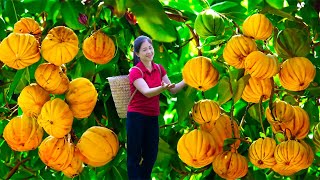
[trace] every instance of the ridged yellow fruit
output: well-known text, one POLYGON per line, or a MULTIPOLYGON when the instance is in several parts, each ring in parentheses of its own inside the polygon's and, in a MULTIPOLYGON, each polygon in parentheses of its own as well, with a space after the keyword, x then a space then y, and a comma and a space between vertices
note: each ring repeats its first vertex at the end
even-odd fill
POLYGON ((11 33, 5 38, 1 41, 0 46, 0 61, 1 61, 8 66, 15 69, 22 69, 31 65, 35 63, 40 60, 40 52, 38 47, 38 43, 36 39, 33 35, 29 34, 17 33, 11 33))
POLYGON ((263 79, 270 78, 277 74, 279 70, 280 66, 280 65, 277 58, 273 55, 267 55, 260 51, 253 51, 246 57, 245 64, 245 68, 246 72, 250 74, 251 76, 259 79, 263 79))
POLYGON ((41 28, 37 21, 36 21, 32 18, 28 17, 24 17, 22 18, 14 24, 14 27, 13 32, 20 33, 28 33, 34 36, 40 44, 40 40, 42 32, 41 28))
POLYGON ((82 48, 83 53, 87 59, 98 64, 105 64, 111 61, 113 58, 115 54, 115 45, 112 39, 104 33, 101 31, 97 31, 94 33, 89 37, 84 40, 82 48))
POLYGON ((257 40, 264 40, 268 39, 271 35, 273 30, 273 26, 269 19, 263 14, 254 14, 248 17, 247 17, 243 23, 243 27, 242 28, 244 35, 251 37, 257 40))
POLYGON ((246 175, 248 171, 248 163, 245 157, 240 154, 236 152, 228 151, 226 151, 221 153, 214 159, 212 164, 214 172, 218 174, 221 177, 225 179, 237 179, 242 177, 246 175))
POLYGON ((208 99, 202 99, 204 100, 200 100, 194 104, 191 111, 193 120, 200 124, 206 123, 212 121, 216 121, 220 116, 220 111, 221 113, 220 106, 215 101, 208 99))
POLYGON ((46 132, 50 135, 57 138, 62 138, 70 132, 72 128, 73 120, 73 115, 67 103, 61 99, 57 98, 54 99, 49 101, 44 104, 41 110, 41 112, 37 120, 40 126, 43 127, 46 132))
POLYGON ((36 83, 31 83, 31 84, 23 88, 17 100, 17 103, 22 110, 24 115, 31 117, 37 118, 41 111, 42 106, 48 101, 50 100, 50 94, 36 83))
POLYGON ((85 78, 81 77, 75 79, 70 82, 68 91, 67 91, 65 95, 66 101, 68 104, 70 108, 73 113, 74 117, 79 118, 85 118, 89 116, 92 112, 96 104, 97 100, 98 94, 92 82, 85 78))
POLYGON ((58 66, 69 62, 74 59, 74 58, 77 54, 79 50, 78 44, 79 44, 77 35, 73 32, 73 30, 67 27, 63 26, 56 26, 49 31, 46 36, 43 40, 41 46, 41 53, 43 58, 49 62, 58 66))
MULTIPOLYGON (((231 121, 230 117, 226 114, 222 114, 214 123, 214 121, 202 124, 200 127, 201 130, 209 132, 212 135, 218 149, 218 152, 222 152, 225 140, 231 138, 240 138, 239 126, 238 125, 236 121, 231 121)), ((236 140, 231 146, 232 148, 237 149, 238 148, 240 144, 240 140, 236 140)))
POLYGON ((67 76, 66 71, 61 66, 57 66, 53 64, 49 63, 43 63, 38 66, 35 72, 35 78, 38 84, 47 91, 51 94, 63 94, 68 90, 69 86, 69 80, 67 76))
POLYGON ((117 135, 114 132, 107 128, 98 126, 92 126, 83 133, 76 146, 76 152, 79 156, 80 160, 89 165, 94 167, 98 167, 103 166, 109 162, 114 159, 118 152, 119 148, 119 143, 117 135))
POLYGON ((44 164, 57 171, 61 171, 67 168, 71 162, 73 158, 75 149, 73 144, 69 142, 66 138, 56 138, 52 136, 49 136, 43 140, 39 147, 38 155, 44 164))
POLYGON ((261 80, 258 79, 253 77, 250 77, 250 78, 247 85, 245 87, 242 94, 242 99, 246 101, 246 102, 259 103, 261 97, 262 97, 262 101, 266 101, 270 97, 272 89, 272 83, 270 79, 270 78, 265 79, 261 80))
POLYGON ((245 61, 247 56, 252 52, 257 50, 257 47, 255 41, 249 38, 242 35, 235 35, 231 37, 231 38, 227 43, 223 51, 223 57, 226 63, 238 69, 244 68, 245 66, 245 61))
POLYGON ((274 153, 276 146, 276 142, 274 139, 267 137, 265 138, 260 138, 255 141, 250 145, 248 153, 248 156, 252 164, 253 164, 259 168, 262 169, 268 168, 272 168, 276 163, 276 161, 274 157, 274 153))
POLYGON ((293 106, 288 103, 284 101, 274 101, 272 105, 272 115, 269 107, 266 108, 266 117, 268 121, 271 125, 276 124, 280 124, 284 122, 288 122, 293 120, 295 114, 293 106), (273 114, 274 118, 272 116, 273 114))
POLYGON ((212 136, 207 132, 200 130, 195 129, 183 135, 182 136, 179 140, 177 146, 177 150, 180 158, 183 162, 192 167, 196 168, 200 168, 210 164, 218 153, 216 145, 214 140, 212 136))
POLYGON ((308 152, 306 148, 302 144, 297 141, 293 140, 290 140, 282 142, 281 143, 277 145, 274 154, 277 163, 272 169, 278 173, 286 176, 291 175, 299 171, 305 167, 305 163, 309 161, 308 156, 308 152))
POLYGON ((84 167, 83 163, 79 158, 78 154, 76 153, 75 152, 71 162, 67 168, 63 170, 62 171, 64 175, 70 178, 73 178, 77 176, 82 172, 84 167))
POLYGON ((204 91, 208 90, 215 86, 218 82, 219 77, 219 73, 216 69, 212 64, 210 59, 206 57, 200 56, 199 57, 195 57, 188 61, 184 66, 182 73, 185 83, 192 87, 198 89, 196 90, 204 91))
POLYGON ((42 140, 43 134, 43 129, 37 124, 36 119, 22 115, 23 116, 18 116, 11 119, 7 125, 5 127, 3 132, 3 136, 10 148, 16 151, 27 151, 36 149, 38 147, 42 140))
POLYGON ((286 89, 290 90, 291 91, 301 91, 306 89, 313 80, 316 74, 316 70, 315 67, 310 60, 304 57, 296 57, 288 59, 282 63, 279 73, 280 84, 286 89))

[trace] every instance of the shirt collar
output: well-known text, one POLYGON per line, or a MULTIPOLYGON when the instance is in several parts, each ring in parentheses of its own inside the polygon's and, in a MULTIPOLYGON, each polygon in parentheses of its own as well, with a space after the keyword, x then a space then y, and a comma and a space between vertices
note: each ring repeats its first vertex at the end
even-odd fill
MULTIPOLYGON (((144 73, 149 73, 149 71, 144 65, 141 61, 139 62, 138 62, 136 66, 141 69, 144 73)), ((152 62, 152 71, 158 71, 157 65, 152 61, 151 64, 152 62)))

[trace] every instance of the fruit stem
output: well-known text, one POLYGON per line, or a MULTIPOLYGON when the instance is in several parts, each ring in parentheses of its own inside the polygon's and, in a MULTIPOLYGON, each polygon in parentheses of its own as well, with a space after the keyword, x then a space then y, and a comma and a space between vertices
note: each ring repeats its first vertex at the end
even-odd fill
POLYGON ((262 129, 264 134, 266 135, 266 133, 263 125, 262 118, 262 108, 263 110, 262 105, 263 96, 261 96, 259 102, 259 118, 262 129))

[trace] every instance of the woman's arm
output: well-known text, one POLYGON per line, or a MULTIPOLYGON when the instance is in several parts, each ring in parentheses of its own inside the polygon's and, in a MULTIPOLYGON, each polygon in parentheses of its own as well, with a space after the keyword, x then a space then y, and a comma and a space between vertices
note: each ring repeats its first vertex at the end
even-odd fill
MULTIPOLYGON (((174 83, 172 84, 173 86, 172 88, 168 89, 172 94, 176 94, 177 93, 187 85, 185 84, 184 80, 180 81, 179 83, 175 84, 174 83)), ((167 84, 171 84, 171 82, 166 74, 165 76, 163 76, 162 80, 167 84)))
POLYGON ((134 81, 133 84, 142 94, 149 98, 160 94, 161 93, 166 90, 169 89, 173 88, 174 85, 163 82, 162 81, 161 86, 156 87, 152 88, 149 88, 148 84, 146 82, 143 78, 139 78, 134 81))

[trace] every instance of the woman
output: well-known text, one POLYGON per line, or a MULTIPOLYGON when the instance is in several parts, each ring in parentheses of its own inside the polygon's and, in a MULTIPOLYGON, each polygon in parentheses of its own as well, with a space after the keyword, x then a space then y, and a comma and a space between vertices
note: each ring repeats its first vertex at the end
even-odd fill
POLYGON ((126 120, 127 140, 127 167, 129 179, 150 179, 153 166, 156 160, 158 151, 159 134, 158 115, 160 114, 159 99, 159 94, 166 90, 168 90, 174 94, 181 90, 185 85, 183 80, 177 84, 171 83, 164 68, 160 65, 153 62, 154 50, 151 39, 146 36, 140 36, 134 40, 134 64, 136 68, 132 68, 129 74, 131 95, 136 89, 138 90, 134 95, 128 106, 127 121, 126 120))

